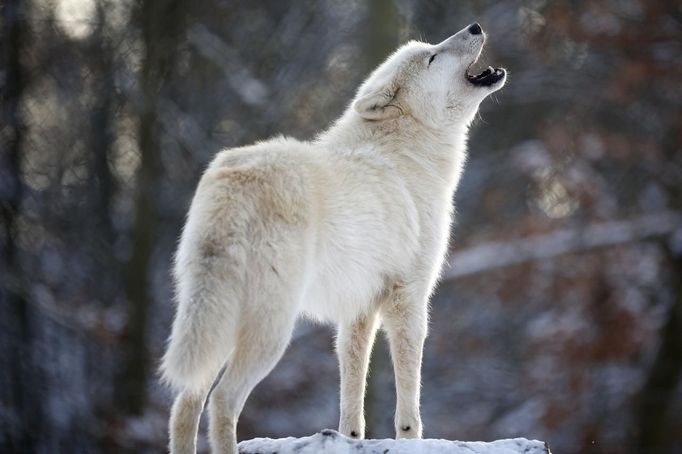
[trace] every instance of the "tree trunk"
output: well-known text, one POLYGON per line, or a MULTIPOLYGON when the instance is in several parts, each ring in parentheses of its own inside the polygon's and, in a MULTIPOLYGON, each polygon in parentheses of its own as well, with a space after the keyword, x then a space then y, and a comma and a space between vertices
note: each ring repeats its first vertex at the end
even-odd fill
POLYGON ((93 174, 97 190, 93 203, 97 215, 98 231, 103 237, 104 246, 106 256, 105 260, 109 266, 114 264, 111 258, 114 239, 114 232, 111 215, 111 202, 114 191, 114 181, 109 166, 109 159, 113 137, 111 120, 115 94, 114 77, 113 51, 105 32, 106 25, 103 9, 106 6, 100 3, 97 7, 97 28, 92 38, 92 73, 95 78, 94 97, 95 102, 92 108, 91 117, 93 164, 93 174))
POLYGON ((0 163, 0 215, 2 219, 2 236, 0 240, 0 274, 2 278, 0 290, 0 331, 2 335, 0 342, 0 404, 6 411, 0 424, 0 452, 35 452, 42 429, 43 413, 41 403, 36 391, 40 375, 33 362, 33 335, 30 306, 26 296, 26 285, 21 269, 19 257, 17 221, 20 213, 22 196, 21 163, 25 127, 21 114, 21 101, 24 89, 24 75, 21 63, 21 52, 24 47, 26 6, 19 0, 7 0, 2 8, 3 32, 1 41, 3 45, 3 58, 2 65, 5 69, 5 82, 2 93, 2 133, 0 163))
POLYGON ((113 198, 116 190, 115 178, 112 174, 109 163, 114 140, 113 129, 114 110, 119 99, 115 89, 114 53, 111 42, 112 38, 108 35, 104 11, 104 1, 97 3, 97 26, 91 38, 88 57, 93 81, 93 103, 90 108, 90 152, 92 156, 90 177, 92 190, 89 202, 93 215, 90 221, 93 225, 90 234, 92 249, 97 261, 97 269, 92 271, 101 275, 94 290, 99 300, 107 304, 112 304, 121 288, 122 266, 115 253, 116 235, 111 211, 113 198))
POLYGON ((367 16, 365 20, 368 24, 363 28, 366 30, 363 37, 363 50, 366 69, 371 70, 386 59, 397 47, 399 43, 400 17, 394 0, 371 0, 368 5, 367 16))
POLYGON ((638 433, 637 444, 640 452, 664 452, 668 443, 665 436, 671 428, 670 422, 670 406, 674 399, 675 392, 680 381, 682 370, 682 251, 669 251, 670 260, 673 265, 673 274, 675 297, 666 322, 662 329, 660 347, 645 383, 640 392, 636 413, 638 433))
POLYGON ((140 414, 146 404, 146 386, 150 361, 147 343, 147 320, 152 302, 148 276, 150 261, 158 236, 158 200, 161 172, 161 124, 159 116, 159 101, 167 85, 167 77, 173 68, 174 56, 181 37, 185 6, 183 0, 142 0, 138 9, 145 49, 140 83, 141 87, 142 103, 138 127, 138 139, 141 161, 137 182, 134 209, 135 218, 132 234, 132 255, 126 266, 124 279, 128 305, 128 325, 124 342, 125 362, 119 381, 119 404, 124 412, 131 414, 140 414))

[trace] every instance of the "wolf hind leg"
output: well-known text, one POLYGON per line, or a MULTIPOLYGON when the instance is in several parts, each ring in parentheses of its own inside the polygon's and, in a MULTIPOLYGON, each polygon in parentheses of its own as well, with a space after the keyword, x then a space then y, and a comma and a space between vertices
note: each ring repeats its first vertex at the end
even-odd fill
POLYGON ((169 428, 170 434, 170 454, 196 454, 196 441, 200 417, 202 412, 206 393, 198 393, 186 390, 180 393, 176 398, 172 408, 169 428))
POLYGON ((209 425, 210 441, 213 454, 237 454, 236 428, 238 417, 249 395, 255 386, 272 370, 283 354, 290 339, 295 317, 291 316, 288 320, 284 320, 277 323, 263 323, 251 333, 244 332, 236 350, 221 379, 213 391, 209 401, 209 425))
POLYGON ((272 279, 265 279, 249 286, 256 295, 252 295, 240 318, 240 324, 235 349, 228 362, 223 375, 213 390, 209 400, 209 431, 211 450, 212 454, 237 454, 236 429, 238 418, 249 395, 255 386, 272 370, 283 354, 291 337, 297 313, 298 302, 300 298, 300 285, 292 284, 291 276, 287 276, 286 283, 275 272, 267 273, 272 279))

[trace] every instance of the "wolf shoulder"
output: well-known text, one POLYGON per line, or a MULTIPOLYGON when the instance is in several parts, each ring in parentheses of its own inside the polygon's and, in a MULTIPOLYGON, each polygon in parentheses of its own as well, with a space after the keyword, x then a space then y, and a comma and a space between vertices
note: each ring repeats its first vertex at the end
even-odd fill
POLYGON ((355 212, 357 216, 369 218, 377 217, 384 221, 401 221, 395 216, 413 217, 417 215, 411 195, 402 174, 391 161, 369 149, 342 149, 285 137, 279 137, 247 146, 224 150, 217 155, 207 169, 198 188, 198 192, 219 181, 235 186, 242 184, 261 190, 265 195, 273 191, 293 197, 301 197, 309 207, 316 211, 318 216, 323 216, 331 210, 355 212))

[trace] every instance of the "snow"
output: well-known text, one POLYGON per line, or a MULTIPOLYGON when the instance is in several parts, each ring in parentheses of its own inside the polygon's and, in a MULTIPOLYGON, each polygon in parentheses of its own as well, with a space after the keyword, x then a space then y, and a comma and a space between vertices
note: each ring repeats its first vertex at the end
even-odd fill
POLYGON ((499 440, 491 442, 466 442, 430 439, 416 440, 395 440, 391 439, 377 440, 358 440, 349 438, 334 430, 326 429, 309 437, 297 438, 292 437, 280 439, 259 438, 241 442, 239 446, 239 454, 314 454, 318 453, 331 454, 463 454, 550 454, 548 446, 540 441, 521 438, 499 440))

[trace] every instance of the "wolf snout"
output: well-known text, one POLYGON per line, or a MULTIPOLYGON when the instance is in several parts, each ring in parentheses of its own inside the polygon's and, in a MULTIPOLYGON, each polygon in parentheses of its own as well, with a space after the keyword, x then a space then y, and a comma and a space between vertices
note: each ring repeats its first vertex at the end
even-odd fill
POLYGON ((482 29, 480 25, 476 22, 467 27, 467 30, 473 35, 479 35, 482 33, 482 29))
POLYGON ((479 50, 485 40, 485 34, 480 26, 477 22, 467 26, 437 45, 437 47, 444 51, 451 51, 457 53, 471 53, 479 50))

